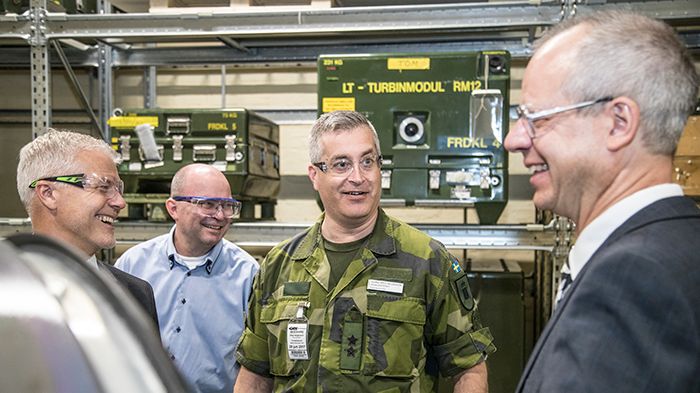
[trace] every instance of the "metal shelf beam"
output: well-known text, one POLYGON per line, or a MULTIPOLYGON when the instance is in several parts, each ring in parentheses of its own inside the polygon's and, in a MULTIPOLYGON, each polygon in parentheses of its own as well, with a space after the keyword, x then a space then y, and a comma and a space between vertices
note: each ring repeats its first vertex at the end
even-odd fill
MULTIPOLYGON (((509 39, 501 40, 464 41, 378 44, 326 45, 304 46, 280 46, 251 48, 249 52, 241 52, 228 47, 176 47, 112 49, 113 54, 112 67, 135 67, 185 65, 243 64, 264 64, 274 63, 280 66, 305 66, 314 67, 319 54, 340 53, 346 54, 359 53, 409 53, 496 50, 509 50, 513 59, 528 59, 531 55, 531 50, 526 39, 509 39)), ((0 66, 11 67, 29 67, 30 47, 0 47, 0 66)), ((70 64, 74 67, 98 67, 98 49, 81 50, 66 47, 65 52, 70 64)), ((700 33, 679 32, 681 37, 690 51, 696 55, 700 51, 700 33)), ((57 67, 61 65, 51 49, 51 65, 57 67)))
MULTIPOLYGON (((527 1, 510 2, 481 3, 317 9, 271 10, 204 12, 109 14, 80 14, 46 13, 44 35, 49 39, 67 38, 80 39, 105 39, 109 38, 162 40, 168 38, 187 39, 209 37, 272 37, 281 36, 298 38, 342 35, 376 35, 394 37, 403 33, 418 32, 425 34, 442 31, 454 31, 471 32, 489 30, 520 30, 556 24, 562 17, 561 2, 551 1, 537 5, 527 1)), ((700 19, 700 8, 697 0, 683 1, 645 1, 602 3, 597 1, 576 5, 577 12, 584 13, 599 9, 629 9, 674 23, 683 23, 700 19)), ((0 16, 0 38, 20 38, 28 40, 32 33, 31 15, 0 16)))
MULTIPOLYGON (((552 227, 534 224, 522 225, 450 225, 420 224, 415 227, 441 242, 450 249, 487 249, 510 250, 528 250, 553 252, 557 246, 557 233, 552 227)), ((244 248, 268 249, 302 231, 311 224, 268 222, 257 222, 253 223, 234 223, 225 238, 244 248)), ((170 223, 117 222, 114 227, 118 244, 136 244, 168 232, 173 224, 170 223)), ((31 226, 28 219, 0 219, 0 236, 6 236, 20 232, 31 232, 31 226)))
MULTIPOLYGON (((700 4, 698 0, 608 2, 604 0, 566 1, 522 1, 403 6, 334 8, 328 9, 292 8, 279 9, 271 8, 246 11, 112 14, 71 14, 46 12, 46 0, 31 0, 31 8, 26 14, 0 16, 0 43, 15 45, 18 39, 30 46, 30 61, 33 85, 33 131, 35 136, 50 126, 49 97, 50 54, 47 43, 54 40, 74 40, 93 45, 97 42, 97 61, 100 72, 100 120, 106 130, 105 118, 111 109, 111 72, 114 66, 150 66, 170 64, 212 64, 312 61, 321 53, 393 52, 507 49, 517 57, 526 57, 530 54, 528 45, 541 28, 553 25, 565 18, 599 9, 629 9, 668 21, 697 44, 700 27, 700 4), (203 40, 228 43, 229 47, 221 49, 134 49, 135 44, 166 41, 194 43, 201 46, 203 40)), ((94 62, 95 56, 83 56, 82 61, 94 62)), ((0 56, 12 62, 17 62, 16 57, 0 56)), ((65 55, 71 64, 71 53, 65 55)), ((105 0, 100 0, 100 4, 110 4, 105 0)))
POLYGON ((372 44, 307 46, 298 46, 294 44, 284 47, 268 47, 252 48, 246 53, 223 47, 129 49, 115 51, 114 64, 121 67, 132 66, 161 66, 177 64, 183 65, 212 64, 257 63, 274 63, 311 62, 314 67, 319 55, 333 53, 402 53, 445 52, 491 50, 508 50, 513 58, 530 58, 531 51, 526 43, 521 40, 464 41, 419 43, 372 44))
MULTIPOLYGON (((239 37, 254 36, 309 36, 347 34, 389 33, 396 36, 397 32, 455 30, 471 30, 521 28, 553 25, 560 20, 560 7, 556 5, 535 5, 522 1, 516 2, 380 7, 366 7, 314 10, 284 10, 201 13, 74 14, 46 13, 45 36, 50 39, 64 38, 83 39, 128 38, 143 39, 183 38, 231 36, 239 37)), ((18 15, 10 25, 3 28, 4 32, 15 37, 29 37, 31 30, 30 18, 18 15)), ((0 24, 6 25, 1 18, 0 24)))

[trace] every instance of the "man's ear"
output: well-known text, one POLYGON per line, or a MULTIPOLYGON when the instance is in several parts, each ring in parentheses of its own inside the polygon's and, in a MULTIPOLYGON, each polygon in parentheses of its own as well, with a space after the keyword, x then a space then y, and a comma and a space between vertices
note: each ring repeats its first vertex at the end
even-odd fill
POLYGON ((44 181, 39 181, 34 189, 34 192, 37 200, 49 210, 56 210, 58 203, 58 198, 61 196, 57 189, 50 184, 44 181))
POLYGON ((314 190, 318 191, 317 183, 318 179, 318 172, 316 167, 310 164, 309 164, 307 168, 309 178, 312 183, 314 190))
POLYGON ((171 198, 169 198, 168 200, 167 198, 165 205, 169 215, 173 218, 173 220, 177 221, 177 205, 176 201, 171 198))
POLYGON ((640 112, 638 104, 633 100, 627 97, 622 96, 614 98, 610 105, 608 103, 610 109, 605 113, 609 113, 613 120, 612 126, 606 139, 606 145, 609 151, 617 151, 631 144, 637 135, 639 130, 640 118, 640 112))

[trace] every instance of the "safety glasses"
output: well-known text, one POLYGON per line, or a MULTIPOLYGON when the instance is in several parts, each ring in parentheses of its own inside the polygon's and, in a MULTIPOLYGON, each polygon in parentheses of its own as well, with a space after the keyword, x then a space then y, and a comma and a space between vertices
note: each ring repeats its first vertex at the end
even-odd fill
POLYGON ((188 202, 196 206, 202 214, 209 216, 215 216, 220 209, 225 217, 230 219, 236 217, 240 214, 242 203, 232 198, 216 198, 196 196, 175 196, 171 198, 178 202, 188 202))
POLYGON ((114 197, 118 194, 123 196, 124 188, 124 182, 120 179, 114 179, 110 177, 102 176, 92 173, 94 174, 75 174, 41 178, 33 181, 29 186, 29 188, 36 188, 39 181, 46 181, 57 182, 70 185, 81 188, 87 191, 96 191, 102 193, 108 200, 114 197))

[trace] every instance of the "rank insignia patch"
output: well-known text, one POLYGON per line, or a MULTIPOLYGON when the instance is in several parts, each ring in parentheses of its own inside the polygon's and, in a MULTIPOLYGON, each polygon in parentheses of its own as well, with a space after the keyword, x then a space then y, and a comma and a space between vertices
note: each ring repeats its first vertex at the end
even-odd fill
POLYGON ((468 281, 468 277, 465 275, 455 281, 456 286, 459 299, 462 305, 467 311, 471 311, 475 307, 475 302, 471 293, 468 281))

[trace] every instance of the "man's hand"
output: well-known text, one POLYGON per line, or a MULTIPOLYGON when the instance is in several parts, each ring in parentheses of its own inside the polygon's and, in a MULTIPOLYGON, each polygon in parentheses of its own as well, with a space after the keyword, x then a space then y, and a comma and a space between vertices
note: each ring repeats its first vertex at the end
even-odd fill
POLYGON ((272 379, 261 376, 246 369, 245 367, 241 366, 236 381, 234 388, 234 393, 268 393, 272 392, 273 383, 272 379))
POLYGON ((455 383, 453 393, 488 393, 488 388, 487 369, 485 360, 484 361, 454 377, 455 383))

